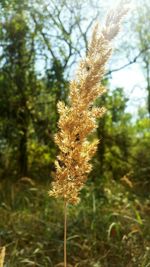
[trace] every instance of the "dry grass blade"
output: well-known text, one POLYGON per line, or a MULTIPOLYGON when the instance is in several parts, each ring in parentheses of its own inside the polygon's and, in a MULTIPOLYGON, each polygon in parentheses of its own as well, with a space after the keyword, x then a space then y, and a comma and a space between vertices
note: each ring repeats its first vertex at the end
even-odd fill
POLYGON ((2 247, 0 251, 0 267, 3 267, 4 265, 5 251, 5 247, 2 247))

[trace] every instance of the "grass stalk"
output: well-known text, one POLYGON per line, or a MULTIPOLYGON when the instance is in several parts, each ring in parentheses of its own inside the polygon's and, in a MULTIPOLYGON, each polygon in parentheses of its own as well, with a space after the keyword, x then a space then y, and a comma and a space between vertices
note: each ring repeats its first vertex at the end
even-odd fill
POLYGON ((67 203, 68 202, 64 201, 64 267, 67 267, 67 203))

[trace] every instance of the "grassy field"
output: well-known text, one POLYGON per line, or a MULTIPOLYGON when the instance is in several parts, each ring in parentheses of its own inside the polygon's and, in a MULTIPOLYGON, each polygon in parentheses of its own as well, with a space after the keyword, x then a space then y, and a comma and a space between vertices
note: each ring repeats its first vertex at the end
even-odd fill
MULTIPOLYGON (((149 222, 150 214, 150 207, 148 197, 144 197, 143 194, 135 194, 136 189, 132 190, 120 183, 111 182, 111 184, 104 186, 103 190, 98 190, 92 185, 85 187, 82 193, 82 201, 76 206, 68 206, 68 229, 67 250, 69 267, 150 267, 150 226, 149 222)), ((6 245, 6 250, 5 267, 22 267, 27 266, 38 267, 63 266, 63 202, 48 197, 47 192, 49 188, 49 184, 39 184, 30 179, 26 178, 14 183, 6 181, 0 183, 0 238, 1 246, 6 245)))

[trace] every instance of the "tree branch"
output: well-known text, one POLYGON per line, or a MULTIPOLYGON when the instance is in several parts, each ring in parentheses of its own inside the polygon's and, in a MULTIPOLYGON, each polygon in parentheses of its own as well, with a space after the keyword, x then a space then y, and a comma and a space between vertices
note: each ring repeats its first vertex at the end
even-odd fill
POLYGON ((147 48, 142 49, 134 58, 127 63, 122 66, 115 69, 113 69, 107 72, 106 75, 106 76, 110 75, 114 72, 116 72, 126 68, 131 65, 137 62, 137 61, 141 56, 141 55, 149 50, 150 50, 150 47, 145 47, 147 48))

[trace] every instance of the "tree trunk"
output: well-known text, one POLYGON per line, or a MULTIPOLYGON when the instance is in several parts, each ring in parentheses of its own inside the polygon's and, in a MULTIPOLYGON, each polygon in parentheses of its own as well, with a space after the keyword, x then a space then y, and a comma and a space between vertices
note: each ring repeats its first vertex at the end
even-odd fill
POLYGON ((19 175, 22 177, 27 176, 28 172, 28 163, 27 148, 27 129, 26 127, 22 127, 22 135, 20 139, 19 150, 19 175))

